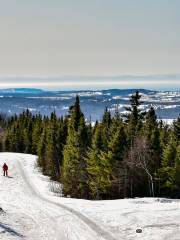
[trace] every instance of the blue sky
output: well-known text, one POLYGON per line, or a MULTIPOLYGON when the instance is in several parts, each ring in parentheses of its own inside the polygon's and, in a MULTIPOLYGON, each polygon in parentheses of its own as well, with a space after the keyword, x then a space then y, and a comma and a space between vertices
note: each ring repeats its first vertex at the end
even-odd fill
POLYGON ((112 87, 117 86, 125 86, 139 85, 151 87, 160 87, 179 88, 180 58, 180 13, 179 15, 180 4, 180 0, 110 0, 50 0, 4 0, 0 2, 0 29, 1 33, 0 42, 0 88, 4 87, 26 85, 31 85, 49 88, 60 87, 66 83, 63 88, 80 87, 93 87, 110 86, 109 81, 112 81, 112 87), (113 76, 125 76, 134 76, 123 81, 121 77, 115 80, 113 76), (160 75, 164 77, 166 74, 168 79, 157 78, 156 81, 154 77, 148 80, 151 75, 155 76, 160 75), (17 76, 14 79, 10 78, 6 82, 3 76, 17 76), (140 76, 142 81, 137 80, 135 76, 140 76), (97 80, 93 80, 89 76, 95 76, 97 80), (104 76, 104 80, 100 77, 104 76), (147 76, 143 78, 141 76, 147 76))

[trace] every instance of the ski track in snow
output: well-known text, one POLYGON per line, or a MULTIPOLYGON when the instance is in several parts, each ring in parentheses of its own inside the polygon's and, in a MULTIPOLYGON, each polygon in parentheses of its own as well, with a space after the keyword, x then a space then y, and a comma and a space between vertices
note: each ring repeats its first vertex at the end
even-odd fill
POLYGON ((59 197, 54 193, 50 191, 52 182, 48 177, 41 174, 38 168, 34 168, 36 161, 36 156, 24 154, 10 153, 0 153, 0 167, 6 162, 9 166, 10 177, 3 177, 0 169, 0 206, 5 212, 0 212, 0 240, 66 240, 160 240, 180 240, 180 200, 149 198, 125 199, 108 201, 92 201, 59 197), (142 229, 142 233, 135 233, 138 228, 142 229))
POLYGON ((32 193, 25 183, 23 178, 20 173, 16 160, 13 162, 13 166, 8 159, 7 163, 11 166, 9 170, 13 177, 11 178, 1 177, 1 183, 0 181, 1 189, 1 199, 0 201, 3 206, 2 207, 7 213, 3 214, 4 218, 0 220, 0 239, 37 239, 66 239, 64 235, 63 229, 57 227, 52 214, 54 210, 49 208, 48 206, 32 196, 32 193), (4 222, 1 221, 5 220, 4 222))
POLYGON ((19 154, 4 153, 0 155, 1 164, 4 160, 10 167, 9 171, 13 178, 9 177, 10 178, 1 177, 0 186, 0 192, 3 192, 3 201, 0 199, 0 203, 5 210, 10 207, 11 210, 4 214, 4 223, 0 222, 0 239, 37 239, 60 240, 71 239, 75 240, 84 239, 112 240, 116 239, 111 234, 103 229, 90 219, 81 213, 71 208, 60 203, 54 202, 41 195, 34 185, 23 166, 22 162, 25 158, 26 155, 19 154), (14 224, 14 222, 23 222, 18 225, 14 224), (9 203, 7 208, 7 203, 9 203))
POLYGON ((43 201, 52 205, 55 205, 65 210, 66 210, 72 214, 73 214, 76 216, 86 224, 102 238, 106 240, 115 240, 115 238, 108 232, 107 232, 104 230, 94 222, 90 219, 86 217, 86 216, 75 210, 69 207, 59 203, 56 203, 44 197, 38 192, 36 190, 32 185, 31 181, 28 178, 23 169, 20 163, 20 161, 18 161, 19 168, 24 180, 33 194, 43 201))

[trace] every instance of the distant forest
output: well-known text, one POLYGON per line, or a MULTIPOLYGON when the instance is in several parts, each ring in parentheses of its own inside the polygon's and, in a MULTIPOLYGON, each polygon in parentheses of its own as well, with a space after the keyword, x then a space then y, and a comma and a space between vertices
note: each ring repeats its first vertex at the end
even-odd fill
POLYGON ((117 110, 113 116, 106 107, 101 121, 97 121, 94 126, 85 121, 84 115, 81 110, 79 97, 77 95, 74 105, 70 106, 68 116, 58 118, 53 111, 50 117, 39 115, 33 115, 28 109, 19 115, 15 115, 7 118, 1 114, 0 117, 0 151, 18 152, 38 155, 38 164, 41 169, 43 174, 51 177, 51 179, 62 183, 64 195, 68 195, 75 198, 94 199, 113 199, 133 197, 144 197, 151 196, 180 198, 180 117, 170 127, 161 121, 158 121, 153 106, 146 112, 141 111, 141 95, 137 92, 130 97, 131 106, 126 107, 126 114, 122 115, 117 110))

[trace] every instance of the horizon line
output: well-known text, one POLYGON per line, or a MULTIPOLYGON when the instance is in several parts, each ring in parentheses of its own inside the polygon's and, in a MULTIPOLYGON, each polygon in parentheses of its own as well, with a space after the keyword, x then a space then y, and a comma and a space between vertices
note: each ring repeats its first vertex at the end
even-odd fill
POLYGON ((71 91, 78 92, 89 92, 87 91, 94 92, 100 91, 117 90, 142 90, 156 92, 180 92, 180 90, 172 90, 170 89, 164 90, 149 88, 138 87, 136 88, 109 88, 93 89, 64 89, 66 90, 56 89, 58 90, 52 89, 39 88, 33 87, 17 87, 1 88, 0 86, 0 90, 11 90, 26 89, 39 90, 43 92, 73 92, 71 91))
POLYGON ((28 74, 24 74, 20 75, 16 74, 0 74, 0 78, 38 78, 44 79, 53 78, 74 78, 109 78, 128 77, 138 77, 142 78, 151 77, 180 77, 180 72, 178 73, 146 73, 148 74, 142 73, 137 73, 128 74, 130 73, 124 74, 112 74, 108 75, 98 74, 89 74, 85 75, 77 74, 56 74, 52 75, 34 74, 35 75, 28 74))

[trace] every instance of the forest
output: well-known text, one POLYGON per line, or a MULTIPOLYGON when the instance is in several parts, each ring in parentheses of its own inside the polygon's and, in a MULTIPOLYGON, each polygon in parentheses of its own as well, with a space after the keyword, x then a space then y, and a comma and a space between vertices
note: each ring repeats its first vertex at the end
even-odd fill
POLYGON ((114 115, 106 108, 101 120, 92 125, 91 122, 87 122, 81 109, 80 104, 80 100, 77 95, 74 105, 70 106, 67 116, 58 117, 54 111, 50 117, 39 114, 33 115, 28 109, 19 115, 8 117, 0 113, 0 151, 34 154, 38 156, 38 164, 44 175, 50 176, 50 178, 63 184, 63 190, 64 196, 70 196, 74 198, 93 199, 93 200, 126 198, 141 197, 163 197, 180 198, 180 117, 170 125, 166 125, 163 121, 157 120, 155 109, 151 106, 147 112, 141 111, 141 96, 139 92, 135 92, 130 98, 130 106, 126 108, 126 114, 120 114, 117 107, 114 115))

